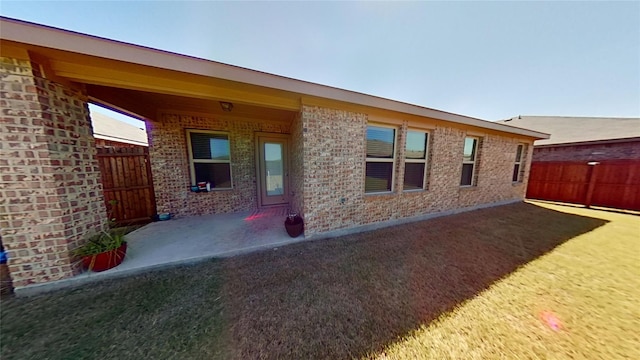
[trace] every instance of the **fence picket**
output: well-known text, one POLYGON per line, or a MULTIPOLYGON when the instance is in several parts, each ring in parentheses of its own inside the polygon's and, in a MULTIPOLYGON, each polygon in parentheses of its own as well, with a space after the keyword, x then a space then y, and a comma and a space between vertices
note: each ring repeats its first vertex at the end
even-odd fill
POLYGON ((640 211, 640 160, 615 160, 610 161, 602 161, 596 165, 589 165, 585 162, 536 162, 532 163, 527 192, 527 197, 533 199, 547 200, 563 202, 640 211))
POLYGON ((98 149, 97 157, 99 162, 103 187, 105 203, 110 212, 110 216, 115 219, 118 224, 127 224, 151 221, 156 212, 153 186, 150 175, 150 165, 148 149, 143 147, 118 148, 108 147, 98 149), (114 205, 110 204, 112 199, 118 202, 114 205))

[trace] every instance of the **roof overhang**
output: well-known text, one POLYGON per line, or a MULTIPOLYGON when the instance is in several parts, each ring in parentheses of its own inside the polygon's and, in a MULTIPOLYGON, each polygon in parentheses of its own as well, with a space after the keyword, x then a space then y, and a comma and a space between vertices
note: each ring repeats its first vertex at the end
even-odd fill
POLYGON ((284 77, 221 63, 65 30, 4 17, 0 17, 0 39, 26 45, 29 51, 40 51, 48 59, 50 67, 56 76, 82 84, 116 87, 150 93, 157 93, 208 100, 218 100, 223 99, 255 106, 263 106, 283 110, 299 110, 304 99, 312 98, 325 99, 367 107, 402 113, 539 139, 549 139, 548 134, 433 109, 337 88, 284 77))

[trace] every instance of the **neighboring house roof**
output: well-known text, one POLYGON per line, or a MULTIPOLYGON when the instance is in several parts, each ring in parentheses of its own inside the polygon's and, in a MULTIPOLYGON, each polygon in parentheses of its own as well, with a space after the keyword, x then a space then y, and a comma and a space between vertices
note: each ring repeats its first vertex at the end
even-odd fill
POLYGON ((146 130, 110 117, 101 113, 93 112, 92 111, 91 116, 95 138, 143 146, 148 146, 148 142, 146 130))
POLYGON ((534 144, 537 146, 546 146, 564 144, 569 144, 591 142, 599 142, 616 140, 640 138, 640 118, 585 117, 545 116, 519 116, 498 122, 519 128, 524 128, 551 134, 551 138, 544 140, 536 140, 534 144))
POLYGON ((205 99, 225 96, 234 101, 248 101, 248 91, 254 91, 252 100, 258 105, 276 104, 285 110, 298 110, 306 99, 324 99, 424 117, 540 139, 549 137, 547 133, 515 128, 502 124, 369 95, 266 73, 212 61, 126 43, 4 17, 0 17, 1 38, 10 41, 35 47, 47 53, 51 67, 56 75, 78 83, 119 87, 177 95, 205 99), (148 74, 136 72, 132 65, 141 65, 146 67, 148 74), (78 54, 86 58, 71 58, 67 54, 78 54), (102 69, 100 74, 91 73, 102 69), (234 88, 233 83, 242 85, 234 88))

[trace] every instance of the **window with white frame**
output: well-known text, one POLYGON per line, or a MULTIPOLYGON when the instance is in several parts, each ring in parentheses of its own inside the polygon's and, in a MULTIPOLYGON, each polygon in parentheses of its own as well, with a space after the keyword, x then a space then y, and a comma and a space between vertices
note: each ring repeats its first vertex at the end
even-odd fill
POLYGON ((232 184, 229 135, 227 133, 211 131, 195 130, 187 130, 187 136, 191 175, 191 184, 195 185, 200 182, 209 182, 212 189, 232 189, 232 184))
POLYGON ((476 171, 475 167, 476 167, 477 154, 479 139, 475 137, 466 137, 464 141, 462 173, 460 186, 472 186, 476 184, 476 177, 475 173, 476 171))
POLYGON ((524 168, 523 170, 523 163, 525 152, 525 145, 523 144, 518 144, 517 147, 513 173, 512 177, 512 181, 515 182, 521 182, 524 168))
POLYGON ((365 193, 391 192, 393 189, 396 129, 391 127, 378 126, 368 125, 366 132, 366 166, 365 193))
POLYGON ((429 135, 426 131, 408 130, 406 135, 405 152, 405 167, 403 188, 405 191, 425 189, 426 182, 428 147, 429 135))

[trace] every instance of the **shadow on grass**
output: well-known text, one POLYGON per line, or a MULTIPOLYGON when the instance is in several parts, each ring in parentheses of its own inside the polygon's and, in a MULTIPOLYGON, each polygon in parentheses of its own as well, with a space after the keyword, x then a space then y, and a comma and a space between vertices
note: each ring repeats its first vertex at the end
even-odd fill
POLYGON ((620 209, 600 206, 594 205, 588 207, 582 204, 570 203, 559 202, 551 200, 535 199, 527 199, 527 200, 536 202, 568 207, 595 210, 608 212, 621 214, 640 215, 640 210, 624 209, 620 209))
POLYGON ((375 352, 423 324, 428 323, 517 269, 568 240, 605 224, 604 220, 567 214, 524 203, 481 210, 329 240, 300 243, 274 250, 89 285, 79 289, 61 291, 30 298, 13 299, 2 304, 0 354, 2 359, 79 358, 130 359, 146 358, 233 359, 273 359, 356 358, 375 352))
POLYGON ((605 224, 604 220, 577 216, 522 203, 475 211, 326 241, 294 245, 275 251, 232 259, 227 263, 223 295, 229 306, 228 321, 233 358, 354 358, 378 351, 401 336, 429 322, 485 289, 497 280, 568 240, 605 224))

